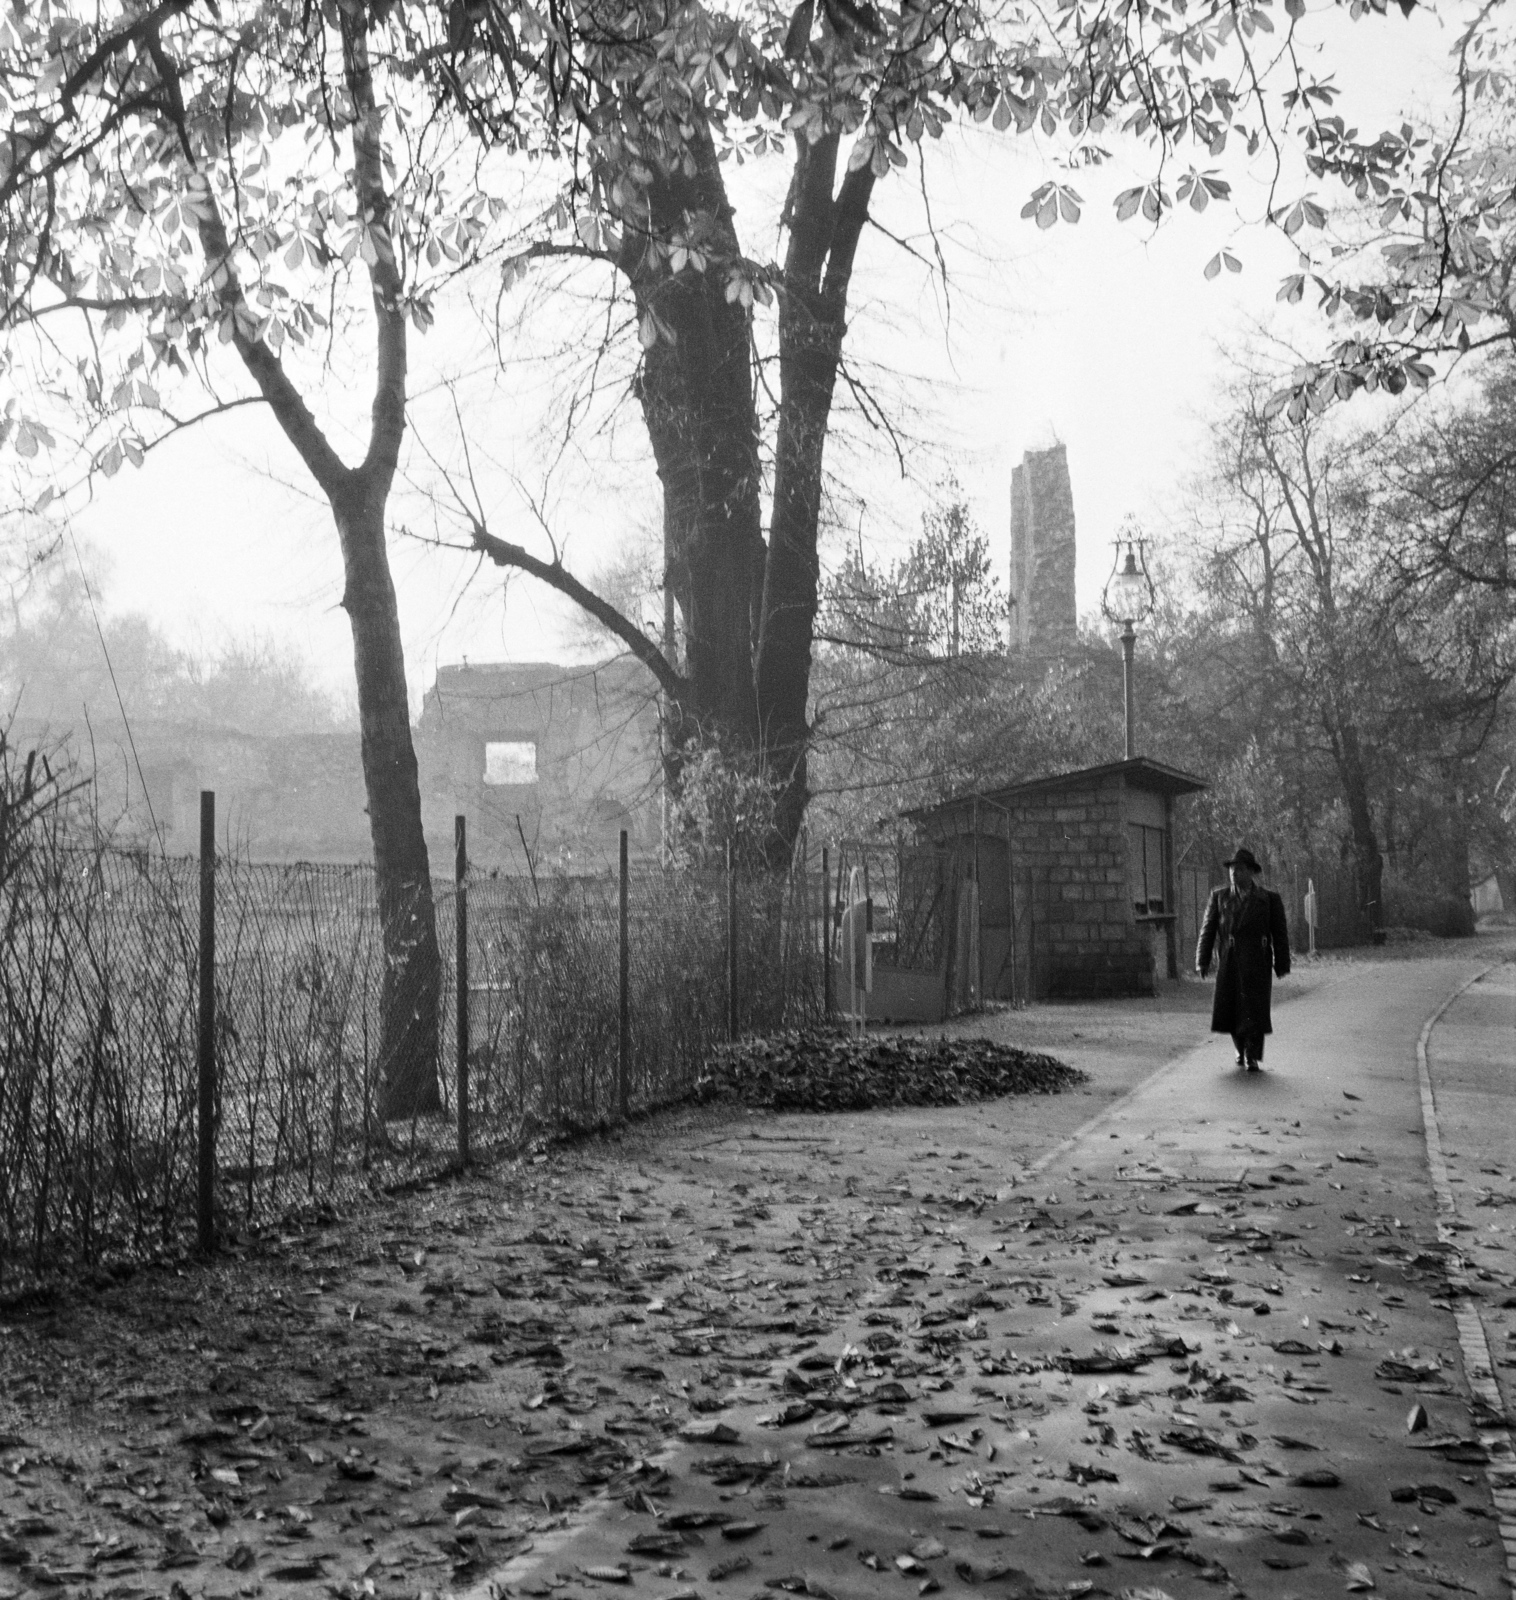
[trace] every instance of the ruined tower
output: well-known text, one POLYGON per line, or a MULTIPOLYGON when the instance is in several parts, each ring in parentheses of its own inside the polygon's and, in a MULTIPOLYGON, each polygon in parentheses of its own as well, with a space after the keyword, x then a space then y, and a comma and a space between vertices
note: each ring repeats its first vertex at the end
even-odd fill
POLYGON ((1013 469, 1011 495, 1010 643, 1012 650, 1034 657, 1055 656, 1073 645, 1077 637, 1075 585, 1075 522, 1065 446, 1058 444, 1048 449, 1025 452, 1021 465, 1013 469))

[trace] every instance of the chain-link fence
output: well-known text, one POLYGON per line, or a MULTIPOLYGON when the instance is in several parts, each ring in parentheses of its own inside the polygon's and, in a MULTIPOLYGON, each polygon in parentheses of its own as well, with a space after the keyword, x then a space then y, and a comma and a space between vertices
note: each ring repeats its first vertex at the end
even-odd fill
MULTIPOLYGON (((146 1256, 178 1248, 194 1236, 196 1212, 200 936, 200 862, 55 841, 31 854, 0 890, 0 1286, 68 1262, 146 1256)), ((611 878, 467 878, 467 1121, 472 1151, 516 1148, 540 1136, 599 1127, 689 1093, 712 1046, 732 1029, 761 1030, 817 1019, 823 1007, 823 899, 819 875, 746 876, 652 869, 634 870, 626 879, 626 1001, 623 1033, 621 883, 611 878)), ((458 1154, 457 886, 432 884, 438 934, 436 1033, 424 1041, 423 1072, 436 1074, 438 1112, 387 1121, 381 1026, 386 954, 372 867, 252 864, 222 858, 215 869, 215 1226, 224 1233, 257 1226, 296 1209, 415 1180, 449 1165, 458 1154)))
POLYGON ((62 1252, 90 1257, 112 1248, 147 1251, 172 1233, 194 1194, 196 1013, 194 979, 196 956, 192 863, 147 862, 130 856, 75 851, 55 846, 33 850, 6 884, 0 982, 4 1027, 0 1061, 0 1265, 39 1268, 62 1252))

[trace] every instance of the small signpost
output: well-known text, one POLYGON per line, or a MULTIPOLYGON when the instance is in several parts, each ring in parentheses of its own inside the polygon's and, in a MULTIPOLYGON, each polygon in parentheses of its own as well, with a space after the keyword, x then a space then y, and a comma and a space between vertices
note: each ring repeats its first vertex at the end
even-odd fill
POLYGON ((215 791, 203 790, 200 796, 200 876, 197 1047, 197 1238, 200 1251, 207 1253, 215 1248, 216 1119, 217 1099, 215 949, 215 791))
POLYGON ((854 868, 851 873, 848 894, 849 902, 842 914, 839 935, 839 947, 844 977, 846 1008, 855 1036, 862 1036, 866 1029, 868 996, 873 987, 872 942, 873 922, 873 902, 868 890, 866 875, 862 869, 854 868))

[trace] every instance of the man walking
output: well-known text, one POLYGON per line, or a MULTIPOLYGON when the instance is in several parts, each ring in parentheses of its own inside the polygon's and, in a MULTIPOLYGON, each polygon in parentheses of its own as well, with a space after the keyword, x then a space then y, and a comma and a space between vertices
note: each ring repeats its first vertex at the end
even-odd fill
POLYGON ((1231 1034, 1236 1051, 1236 1064, 1250 1072, 1260 1070, 1265 1036, 1272 1031, 1270 1008, 1272 975, 1282 978, 1290 971, 1291 962, 1286 918, 1282 897, 1256 883, 1262 867, 1247 847, 1239 847, 1227 865, 1230 885, 1213 889, 1207 904, 1196 954, 1196 969, 1203 978, 1208 975, 1214 954, 1218 965, 1211 1030, 1231 1034))

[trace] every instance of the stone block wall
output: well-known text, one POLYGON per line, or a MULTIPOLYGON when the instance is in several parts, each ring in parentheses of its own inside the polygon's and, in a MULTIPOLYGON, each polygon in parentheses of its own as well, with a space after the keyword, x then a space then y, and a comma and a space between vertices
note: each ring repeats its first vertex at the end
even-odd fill
POLYGON ((1015 797, 1010 803, 1015 851, 1018 941, 1027 952, 1026 991, 1034 998, 1153 994, 1154 956, 1150 930, 1136 923, 1131 900, 1123 787, 1116 776, 1077 789, 1015 797))

